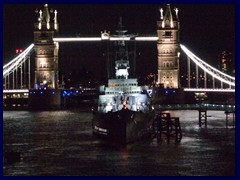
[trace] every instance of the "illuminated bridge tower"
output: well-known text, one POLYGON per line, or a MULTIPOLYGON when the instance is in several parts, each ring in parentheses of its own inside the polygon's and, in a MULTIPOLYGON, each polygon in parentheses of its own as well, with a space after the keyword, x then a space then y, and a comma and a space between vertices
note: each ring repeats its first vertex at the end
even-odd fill
POLYGON ((179 88, 180 86, 179 73, 179 59, 180 53, 179 34, 179 30, 180 26, 178 16, 178 10, 176 7, 173 12, 169 4, 168 4, 165 11, 164 12, 162 8, 160 8, 160 21, 157 22, 157 28, 158 40, 157 44, 158 54, 158 84, 160 84, 164 85, 164 88, 179 88))
POLYGON ((47 3, 45 4, 44 9, 39 11, 39 15, 38 22, 34 24, 34 37, 35 59, 35 80, 34 89, 29 89, 29 97, 28 102, 29 108, 34 109, 40 110, 45 109, 47 110, 52 109, 56 109, 60 108, 61 104, 61 91, 58 87, 58 50, 59 48, 58 43, 53 42, 54 34, 58 32, 57 11, 50 11, 55 14, 51 18, 47 3))
POLYGON ((58 50, 59 48, 58 43, 53 42, 54 35, 57 31, 58 33, 57 11, 51 11, 52 15, 54 13, 53 17, 50 16, 50 13, 48 9, 48 5, 46 3, 44 6, 44 10, 39 10, 39 15, 38 22, 34 23, 34 27, 35 61, 35 86, 34 84, 35 89, 44 88, 57 89, 58 87, 58 50))

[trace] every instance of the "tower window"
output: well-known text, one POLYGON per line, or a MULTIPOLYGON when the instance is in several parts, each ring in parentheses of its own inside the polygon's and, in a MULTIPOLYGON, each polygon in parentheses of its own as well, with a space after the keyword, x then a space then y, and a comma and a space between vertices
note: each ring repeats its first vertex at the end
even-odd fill
POLYGON ((171 37, 172 33, 171 31, 166 31, 165 34, 166 37, 171 37))

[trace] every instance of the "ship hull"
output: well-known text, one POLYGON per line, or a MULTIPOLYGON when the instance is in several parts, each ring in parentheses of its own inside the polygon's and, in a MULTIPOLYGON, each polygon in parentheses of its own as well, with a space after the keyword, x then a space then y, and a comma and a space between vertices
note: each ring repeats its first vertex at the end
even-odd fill
POLYGON ((93 133, 98 136, 110 141, 114 143, 123 144, 132 143, 146 138, 151 136, 152 132, 152 118, 153 120, 151 113, 147 113, 139 112, 128 110, 120 110, 122 111, 103 113, 96 112, 92 113, 94 114, 92 122, 93 133))

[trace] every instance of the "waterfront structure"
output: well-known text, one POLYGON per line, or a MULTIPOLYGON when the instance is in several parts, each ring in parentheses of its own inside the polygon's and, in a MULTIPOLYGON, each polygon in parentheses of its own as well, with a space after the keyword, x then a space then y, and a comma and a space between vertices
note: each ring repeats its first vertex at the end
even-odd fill
POLYGON ((179 88, 180 86, 179 75, 179 60, 180 52, 179 33, 180 25, 178 15, 178 9, 176 8, 173 10, 176 12, 172 12, 170 5, 168 4, 165 11, 164 12, 162 8, 160 8, 160 19, 157 23, 157 29, 158 39, 157 43, 158 57, 158 84, 162 84, 165 88, 179 88))
POLYGON ((58 31, 57 11, 52 12, 52 15, 54 12, 54 17, 51 17, 47 4, 45 4, 44 9, 39 11, 39 15, 38 22, 34 23, 34 39, 35 61, 35 80, 34 84, 36 89, 41 88, 46 88, 57 89, 58 87, 58 47, 59 49, 58 43, 53 41, 54 36, 58 31))

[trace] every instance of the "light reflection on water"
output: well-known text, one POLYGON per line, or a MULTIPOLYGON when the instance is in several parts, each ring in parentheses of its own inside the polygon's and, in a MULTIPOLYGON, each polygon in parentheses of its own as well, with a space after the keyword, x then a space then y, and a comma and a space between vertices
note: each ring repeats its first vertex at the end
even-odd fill
POLYGON ((25 175, 30 176, 34 175, 67 176, 80 175, 87 176, 91 175, 106 176, 110 175, 119 176, 126 176, 130 175, 135 176, 149 175, 164 176, 185 176, 218 175, 222 176, 227 175, 235 175, 235 130, 231 128, 225 129, 225 116, 224 112, 212 111, 208 111, 208 128, 198 128, 198 111, 171 111, 171 115, 180 118, 183 137, 180 143, 176 144, 173 139, 168 145, 165 139, 160 143, 156 139, 148 140, 128 145, 125 147, 118 147, 100 140, 92 135, 91 126, 91 120, 92 116, 90 112, 70 111, 47 111, 39 112, 17 111, 4 111, 3 115, 4 137, 3 145, 4 151, 11 151, 20 152, 22 157, 21 161, 13 164, 4 163, 3 172, 4 175, 18 176, 25 175))

